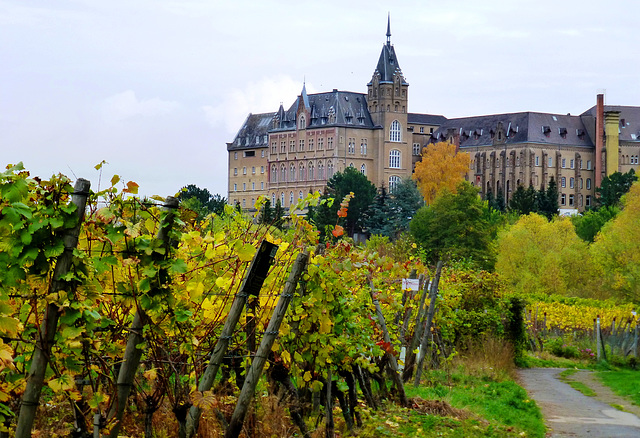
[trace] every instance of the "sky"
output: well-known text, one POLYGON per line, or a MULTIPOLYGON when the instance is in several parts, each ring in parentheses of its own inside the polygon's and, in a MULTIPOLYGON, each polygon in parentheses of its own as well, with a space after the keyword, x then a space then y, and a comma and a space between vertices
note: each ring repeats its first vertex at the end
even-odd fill
POLYGON ((276 111, 281 103, 288 109, 306 82, 307 93, 341 90, 365 93, 386 38, 387 14, 391 17, 391 39, 409 87, 409 111, 455 117, 523 111, 580 114, 595 104, 596 94, 605 91, 607 104, 640 106, 640 34, 637 23, 640 1, 548 0, 349 1, 201 0, 0 0, 0 163, 4 166, 22 161, 32 175, 44 178, 59 173, 91 180, 93 189, 104 188, 114 174, 139 184, 141 195, 172 195, 190 183, 226 197, 228 157, 225 144, 232 141, 248 114, 276 111), (93 166, 106 161, 101 174, 93 166))

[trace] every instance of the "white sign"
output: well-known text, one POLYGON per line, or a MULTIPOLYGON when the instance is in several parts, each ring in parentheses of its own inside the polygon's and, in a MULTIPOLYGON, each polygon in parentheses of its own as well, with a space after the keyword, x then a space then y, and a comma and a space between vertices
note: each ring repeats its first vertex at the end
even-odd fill
POLYGON ((418 291, 419 289, 419 279, 402 279, 402 289, 405 290, 418 291))

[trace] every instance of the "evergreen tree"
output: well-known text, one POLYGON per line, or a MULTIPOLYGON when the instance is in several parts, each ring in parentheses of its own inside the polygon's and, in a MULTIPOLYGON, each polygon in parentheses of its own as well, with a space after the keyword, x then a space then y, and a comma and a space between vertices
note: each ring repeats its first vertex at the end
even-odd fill
POLYGON ((371 235, 379 235, 391 238, 395 237, 396 231, 396 214, 392 206, 392 201, 386 189, 383 185, 378 192, 372 203, 364 214, 363 228, 371 235))
POLYGON ((275 208, 273 214, 273 225, 278 228, 282 229, 284 221, 283 219, 284 215, 284 208, 282 207, 280 199, 277 199, 275 208))
POLYGON ((518 186, 509 203, 509 210, 516 212, 521 215, 525 215, 537 211, 536 192, 531 184, 527 190, 522 185, 518 186))
POLYGON ((554 178, 552 176, 547 187, 545 191, 544 187, 540 189, 538 199, 538 212, 542 215, 549 219, 558 214, 559 205, 558 200, 559 193, 558 192, 557 185, 554 178))
POLYGON ((600 187, 595 190, 597 195, 596 202, 597 208, 612 206, 618 206, 622 195, 628 192, 632 185, 638 178, 633 169, 626 173, 616 172, 604 178, 601 183, 600 187))
POLYGON ((391 198, 391 209, 394 215, 394 226, 396 230, 395 234, 409 230, 409 225, 416 212, 424 205, 424 201, 415 181, 409 178, 405 178, 395 185, 391 198))
POLYGON ((505 211, 505 200, 503 192, 501 187, 498 187, 495 199, 494 200, 494 204, 492 207, 496 210, 503 212, 505 211))
POLYGON ((272 207, 271 206, 271 202, 268 198, 264 204, 260 214, 260 223, 263 224, 271 224, 274 218, 274 211, 272 207))

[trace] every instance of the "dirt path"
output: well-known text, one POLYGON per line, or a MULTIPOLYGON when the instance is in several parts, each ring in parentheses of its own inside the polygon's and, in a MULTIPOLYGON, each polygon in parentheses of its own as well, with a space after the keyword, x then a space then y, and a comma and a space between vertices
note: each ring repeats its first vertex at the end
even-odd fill
POLYGON ((630 402, 615 395, 586 372, 577 373, 572 378, 583 382, 593 389, 599 396, 593 397, 587 397, 558 379, 558 375, 563 369, 540 368, 519 370, 520 382, 530 395, 539 405, 549 430, 548 437, 594 437, 611 438, 618 437, 623 438, 640 437, 640 418, 630 413, 617 410, 611 404, 623 405, 628 410, 638 410, 630 402))

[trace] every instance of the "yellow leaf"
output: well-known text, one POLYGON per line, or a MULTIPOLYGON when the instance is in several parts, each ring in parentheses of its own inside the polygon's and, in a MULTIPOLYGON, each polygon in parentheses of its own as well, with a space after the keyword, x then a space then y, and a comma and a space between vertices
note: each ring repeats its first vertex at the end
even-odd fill
POLYGON ((289 352, 285 350, 281 352, 281 355, 283 362, 287 365, 291 363, 291 357, 289 352))
POLYGON ((305 382, 309 382, 312 378, 312 376, 310 372, 308 371, 306 371, 303 377, 303 379, 305 382))
POLYGON ((156 380, 157 376, 157 370, 154 368, 152 368, 143 373, 144 377, 148 380, 152 382, 156 380))

